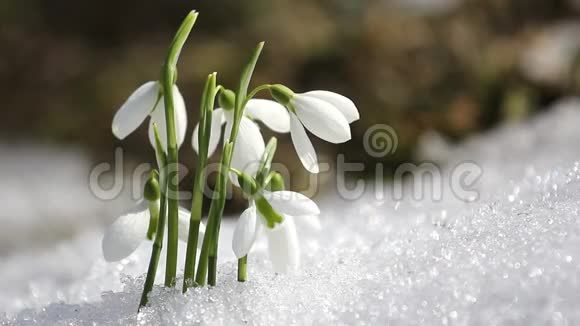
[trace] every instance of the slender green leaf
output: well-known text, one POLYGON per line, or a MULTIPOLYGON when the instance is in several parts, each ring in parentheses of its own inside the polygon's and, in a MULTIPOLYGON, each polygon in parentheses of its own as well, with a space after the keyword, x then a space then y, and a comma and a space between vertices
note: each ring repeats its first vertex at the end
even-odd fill
POLYGON ((277 141, 276 137, 272 137, 269 141, 262 156, 256 177, 256 180, 261 189, 264 185, 263 183, 266 177, 270 172, 272 161, 274 157, 277 147, 277 141))
POLYGON ((241 115, 243 107, 247 94, 249 85, 256 65, 264 45, 264 42, 260 42, 257 46, 252 55, 249 61, 244 68, 242 72, 240 83, 238 91, 236 95, 236 113, 241 115))
POLYGON ((182 49, 196 21, 198 14, 196 11, 190 11, 186 17, 183 21, 175 36, 170 46, 170 49, 167 56, 166 63, 171 69, 175 69, 182 49))
POLYGON ((199 156, 196 168, 196 172, 193 191, 192 206, 188 238, 184 275, 183 292, 187 291, 187 289, 195 284, 194 280, 195 268, 197 257, 197 246, 199 234, 199 227, 201 220, 203 201, 203 193, 205 181, 205 176, 204 171, 207 163, 209 140, 211 134, 212 116, 216 92, 216 73, 212 73, 208 77, 205 84, 201 102, 201 113, 199 133, 198 137, 199 141, 199 156))

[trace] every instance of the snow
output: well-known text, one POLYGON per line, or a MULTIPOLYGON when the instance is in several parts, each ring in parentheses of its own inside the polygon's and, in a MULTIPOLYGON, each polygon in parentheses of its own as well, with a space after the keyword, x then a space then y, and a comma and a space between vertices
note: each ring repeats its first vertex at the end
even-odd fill
MULTIPOLYGON (((119 263, 106 264, 100 256, 101 227, 90 228, 53 248, 13 254, 0 260, 0 308, 6 312, 0 324, 21 325, 118 325, 148 324, 187 325, 205 324, 220 325, 285 325, 289 324, 312 325, 371 324, 424 325, 571 325, 580 323, 580 159, 580 99, 566 99, 551 110, 523 124, 505 125, 456 146, 447 144, 439 137, 434 140, 438 149, 437 158, 446 179, 461 162, 475 162, 484 172, 473 187, 480 195, 470 200, 452 195, 447 181, 441 200, 404 198, 394 200, 393 185, 385 184, 385 197, 378 199, 373 190, 356 200, 344 200, 331 195, 319 201, 323 214, 321 233, 303 233, 302 268, 291 275, 274 275, 262 246, 250 254, 248 269, 249 280, 245 283, 236 282, 236 268, 231 251, 232 221, 224 225, 220 248, 222 254, 217 287, 194 289, 184 295, 156 286, 149 307, 136 312, 150 248, 145 243, 130 258, 119 263)), ((419 147, 426 149, 420 156, 428 158, 430 145, 428 139, 419 147)))

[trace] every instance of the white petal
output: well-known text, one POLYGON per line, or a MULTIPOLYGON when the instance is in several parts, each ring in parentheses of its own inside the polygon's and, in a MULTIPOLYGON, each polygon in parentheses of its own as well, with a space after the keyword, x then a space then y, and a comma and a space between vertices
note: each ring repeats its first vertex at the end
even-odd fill
POLYGON ((258 227, 257 219, 256 210, 255 206, 251 206, 244 211, 239 218, 236 225, 233 235, 232 248, 237 258, 241 258, 247 255, 249 251, 250 251, 255 240, 258 227))
POLYGON ((318 173, 319 169, 316 152, 304 128, 301 123, 298 119, 294 114, 290 114, 291 124, 291 137, 296 151, 303 165, 309 172, 314 173, 318 173))
POLYGON ((165 119, 165 111, 164 98, 162 97, 159 102, 155 110, 151 115, 151 118, 149 123, 149 127, 148 134, 151 145, 156 150, 155 133, 154 135, 153 123, 156 123, 159 134, 163 147, 166 152, 167 148, 167 135, 165 119))
MULTIPOLYGON (((174 87, 174 111, 176 135, 177 144, 179 148, 184 142, 187 125, 187 114, 183 98, 175 85, 174 87)), ((151 114, 151 118, 149 128, 149 139, 154 149, 155 147, 155 138, 154 134, 153 123, 156 123, 164 149, 167 150, 167 135, 165 115, 164 97, 162 97, 155 111, 151 114)))
POLYGON ((291 191, 277 191, 273 192, 263 191, 263 196, 279 214, 285 214, 293 216, 312 215, 317 215, 321 213, 316 203, 303 194, 291 191))
MULTIPOLYGON (((256 231, 256 244, 258 243, 260 238, 264 235, 264 229, 267 228, 266 221, 257 210, 257 207, 256 209, 257 220, 256 231)), ((254 200, 250 200, 250 204, 249 202, 250 207, 255 207, 255 202, 254 200)), ((253 245, 252 251, 256 249, 253 245)), ((264 247, 264 251, 265 249, 267 247, 264 247)))
POLYGON ((265 234, 267 235, 269 256, 275 272, 282 273, 292 271, 298 267, 300 258, 300 252, 295 225, 292 218, 286 217, 280 228, 270 229, 266 228, 265 234))
POLYGON ((152 111, 156 102, 159 91, 159 84, 155 81, 145 83, 134 92, 130 96, 116 113, 113 119, 112 126, 112 133, 119 139, 123 139, 139 127, 142 123, 152 111))
POLYGON ((177 143, 178 149, 183 144, 187 130, 187 112, 184 100, 177 86, 175 84, 173 87, 174 100, 175 120, 176 135, 177 139, 177 143))
MULTIPOLYGON (((265 150, 265 144, 259 128, 256 123, 245 117, 242 117, 239 128, 231 163, 232 167, 249 175, 255 176, 258 168, 261 157, 265 150)), ((231 175, 233 183, 237 185, 237 179, 233 173, 231 175)))
POLYGON ((327 102, 311 96, 305 96, 300 94, 295 96, 291 101, 301 122, 308 130, 318 137, 332 143, 342 143, 351 139, 350 127, 347 120, 340 111, 331 104, 327 102))
MULTIPOLYGON (((190 222, 191 212, 183 207, 179 207, 178 214, 178 236, 180 240, 184 242, 188 242, 190 222)), ((203 242, 203 238, 205 233, 205 225, 200 221, 198 240, 197 247, 201 248, 203 242)))
POLYGON ((301 231, 304 230, 313 232, 317 232, 322 230, 322 226, 318 215, 307 216, 303 215, 305 216, 293 216, 297 229, 301 231))
POLYGON ((102 249, 105 260, 110 262, 117 261, 125 258, 135 251, 141 242, 147 238, 147 234, 150 218, 148 210, 127 214, 120 217, 111 224, 106 230, 102 242, 102 249))
POLYGON ((328 102, 337 108, 343 115, 349 123, 351 123, 360 119, 360 115, 358 110, 353 102, 348 98, 342 95, 333 92, 321 90, 317 90, 304 93, 303 95, 315 97, 324 101, 328 102))
MULTIPOLYGON (((221 136, 221 129, 223 125, 226 121, 224 114, 223 109, 219 108, 213 111, 212 118, 212 124, 210 138, 208 148, 208 157, 210 157, 216 150, 220 140, 221 136)), ((195 151, 199 154, 199 122, 195 127, 192 140, 192 144, 195 151)))
POLYGON ((281 133, 288 133, 290 130, 290 121, 289 114, 286 108, 277 102, 264 99, 251 99, 247 104, 244 112, 253 119, 262 121, 267 127, 276 132, 281 133))
POLYGON ((231 134, 231 130, 233 125, 233 113, 230 111, 223 111, 223 115, 226 122, 225 123, 224 141, 227 140, 229 140, 231 134))

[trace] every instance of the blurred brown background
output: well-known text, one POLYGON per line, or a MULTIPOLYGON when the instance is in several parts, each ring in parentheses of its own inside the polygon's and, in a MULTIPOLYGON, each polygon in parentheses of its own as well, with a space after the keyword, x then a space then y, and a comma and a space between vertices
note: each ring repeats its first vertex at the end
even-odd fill
MULTIPOLYGON (((255 74, 253 84, 282 82, 297 91, 324 89, 336 91, 353 99, 361 112, 361 120, 353 124, 353 140, 345 145, 331 146, 311 137, 320 153, 344 152, 349 160, 372 162, 376 159, 364 153, 360 142, 367 128, 376 123, 387 123, 396 129, 399 139, 398 152, 380 159, 390 167, 411 159, 418 138, 426 131, 437 130, 454 141, 491 127, 502 121, 523 119, 563 96, 580 91, 580 24, 580 1, 567 0, 282 0, 146 1, 11 0, 0 2, 0 83, 3 117, 0 121, 0 141, 9 142, 24 140, 43 143, 72 145, 87 149, 95 161, 113 161, 113 149, 121 144, 136 161, 153 161, 153 154, 146 137, 146 125, 122 142, 115 140, 110 131, 112 116, 137 85, 157 78, 167 46, 185 14, 193 8, 201 14, 182 55, 179 67, 179 84, 188 104, 190 124, 187 143, 197 119, 197 109, 203 81, 208 73, 217 71, 220 84, 234 88, 242 65, 257 42, 266 40, 266 47, 255 74)), ((289 164, 297 175, 304 174, 287 136, 282 136, 278 159, 289 164)), ((189 145, 181 149, 181 161, 193 168, 195 156, 189 145)), ((191 179, 186 179, 181 187, 191 189, 191 179)))

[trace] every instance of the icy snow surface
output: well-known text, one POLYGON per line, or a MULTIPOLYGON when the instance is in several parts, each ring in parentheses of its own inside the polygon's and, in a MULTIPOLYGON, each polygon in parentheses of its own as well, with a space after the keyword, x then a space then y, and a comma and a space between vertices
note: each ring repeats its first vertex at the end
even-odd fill
MULTIPOLYGON (((476 187, 480 196, 470 203, 455 197, 445 181, 442 201, 404 199, 398 202, 391 198, 392 185, 386 184, 385 198, 376 199, 373 190, 354 202, 330 196, 320 201, 323 213, 323 232, 303 234, 302 270, 292 275, 274 275, 262 250, 250 254, 248 283, 235 282, 235 267, 230 251, 231 223, 225 225, 221 248, 223 252, 217 287, 196 289, 183 296, 158 287, 153 294, 150 306, 137 315, 136 309, 149 253, 149 245, 145 244, 129 259, 117 264, 106 264, 100 257, 100 230, 88 231, 57 247, 0 260, 0 308, 7 311, 0 323, 22 325, 148 324, 285 325, 289 324, 312 325, 368 324, 383 325, 514 325, 571 325, 580 323, 580 100, 568 99, 558 104, 556 108, 522 125, 507 125, 456 146, 435 145, 447 160, 441 165, 448 175, 459 162, 472 161, 484 169, 476 187), (22 285, 19 289, 7 283, 6 278, 22 285)), ((427 156, 431 145, 427 143, 422 146, 427 156)))

